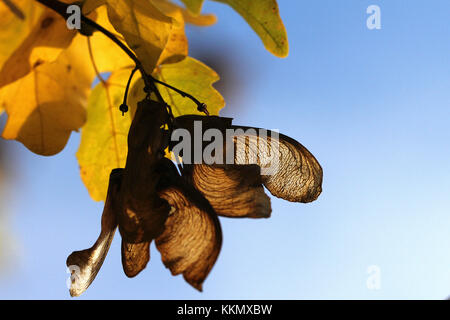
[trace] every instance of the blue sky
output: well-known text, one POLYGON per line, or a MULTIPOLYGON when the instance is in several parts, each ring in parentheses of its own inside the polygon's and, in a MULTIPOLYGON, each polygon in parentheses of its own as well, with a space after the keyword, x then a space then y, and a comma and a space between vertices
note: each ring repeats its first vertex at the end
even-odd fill
MULTIPOLYGON (((204 293, 195 292, 180 276, 172 277, 162 264, 158 252, 152 247, 150 264, 137 278, 129 279, 123 274, 120 258, 120 238, 117 234, 106 260, 94 283, 80 299, 442 299, 450 296, 450 45, 449 2, 445 0, 335 1, 297 1, 279 0, 280 11, 288 32, 290 51, 289 58, 280 59, 269 54, 255 34, 237 14, 222 4, 206 1, 203 11, 218 13, 219 23, 207 29, 189 28, 192 56, 214 48, 227 58, 227 73, 236 85, 221 115, 235 117, 234 123, 276 129, 300 141, 316 156, 324 170, 323 193, 316 202, 307 205, 286 202, 272 197, 272 218, 263 220, 221 219, 224 236, 222 251, 216 264, 204 285, 204 293), (373 3, 381 8, 381 30, 368 30, 366 8, 373 3), (377 266, 380 271, 380 289, 367 289, 368 266, 377 266)), ((10 228, 16 243, 9 265, 0 278, 0 298, 69 299, 65 261, 71 251, 89 247, 98 236, 102 204, 91 201, 81 181, 75 156, 80 140, 76 132, 62 153, 50 158, 34 155, 17 143, 9 142, 14 176, 7 190, 10 228)))

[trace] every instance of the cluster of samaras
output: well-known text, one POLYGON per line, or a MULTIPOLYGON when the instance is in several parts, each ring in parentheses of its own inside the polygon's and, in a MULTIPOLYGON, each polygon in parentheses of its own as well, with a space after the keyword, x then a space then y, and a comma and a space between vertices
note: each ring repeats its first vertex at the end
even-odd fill
MULTIPOLYGON (((100 236, 90 249, 74 252, 67 258, 67 265, 77 267, 72 270, 70 294, 75 297, 84 292, 93 281, 107 254, 118 225, 122 240, 122 264, 126 276, 133 277, 144 269, 150 258, 149 249, 150 242, 154 239, 164 264, 173 275, 182 274, 187 282, 200 291, 203 282, 217 259, 222 244, 222 235, 218 216, 231 217, 249 217, 254 218, 269 217, 271 212, 270 198, 265 194, 263 185, 276 197, 296 202, 311 202, 321 194, 322 170, 314 156, 298 142, 279 133, 278 164, 276 171, 264 176, 261 170, 266 160, 259 155, 255 157, 248 157, 251 149, 235 151, 234 156, 242 160, 237 164, 208 164, 204 163, 184 164, 177 169, 173 162, 164 156, 164 150, 171 147, 170 136, 174 129, 183 128, 193 131, 193 121, 202 121, 202 129, 215 128, 223 131, 229 128, 246 128, 231 125, 231 119, 214 116, 183 116, 173 119, 164 104, 146 99, 139 103, 128 136, 128 153, 125 168, 115 169, 111 172, 107 196, 102 217, 100 236), (256 163, 242 163, 243 153, 250 159, 256 159, 256 163)), ((252 136, 247 134, 245 139, 271 139, 268 137, 252 136)), ((242 137, 235 135, 231 143, 237 143, 242 137)), ((223 149, 230 147, 224 144, 223 149)))

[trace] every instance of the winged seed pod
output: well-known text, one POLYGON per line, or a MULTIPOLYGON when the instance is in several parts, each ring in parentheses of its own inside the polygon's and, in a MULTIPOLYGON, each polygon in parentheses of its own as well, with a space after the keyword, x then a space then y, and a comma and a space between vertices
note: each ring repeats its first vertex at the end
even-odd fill
POLYGON ((165 105, 146 99, 138 104, 137 111, 131 126, 128 138, 128 154, 125 168, 112 170, 107 197, 102 217, 101 234, 91 249, 73 252, 67 259, 67 265, 72 273, 70 292, 71 296, 78 296, 86 290, 95 278, 107 254, 117 225, 122 237, 122 263, 125 274, 130 277, 136 276, 147 264, 150 258, 149 247, 151 241, 156 239, 156 245, 166 266, 174 275, 183 274, 186 281, 199 290, 203 289, 202 284, 215 262, 220 251, 222 235, 218 218, 208 201, 194 188, 181 177, 171 161, 163 157, 163 151, 166 146, 165 131, 162 126, 167 120, 168 113, 165 105))
MULTIPOLYGON (((72 253, 67 260, 67 264, 72 272, 70 294, 78 297, 93 281, 105 258, 118 225, 122 239, 122 263, 125 274, 132 278, 145 268, 150 258, 149 245, 154 240, 163 262, 173 275, 182 274, 187 282, 201 292, 203 282, 216 262, 222 243, 222 234, 218 216, 259 218, 269 217, 271 213, 270 198, 264 193, 264 185, 274 196, 296 202, 311 202, 321 194, 322 170, 318 162, 308 150, 292 138, 269 131, 256 128, 233 126, 232 119, 213 116, 189 115, 171 119, 166 105, 146 99, 139 103, 128 136, 128 153, 125 169, 114 169, 111 173, 107 197, 102 217, 101 234, 92 248, 72 253), (180 175, 173 162, 164 157, 164 149, 168 146, 173 152, 176 144, 167 138, 178 129, 184 129, 194 137, 200 121, 202 136, 210 128, 226 135, 229 130, 233 131, 214 152, 220 163, 188 162, 187 153, 194 154, 198 149, 194 141, 185 152, 180 175), (170 131, 165 129, 167 123, 170 131)), ((199 150, 202 154, 209 146, 202 140, 199 150)))
MULTIPOLYGON (((222 164, 191 163, 184 166, 184 174, 190 181, 209 201, 219 215, 230 217, 268 217, 270 213, 270 206, 269 199, 264 193, 262 185, 266 187, 272 195, 289 201, 307 203, 315 200, 320 195, 323 175, 322 168, 315 158, 307 149, 294 139, 279 133, 264 129, 231 125, 231 119, 212 116, 188 115, 175 118, 174 128, 188 130, 191 136, 195 136, 196 132, 203 137, 205 133, 212 128, 218 129, 222 135, 226 137, 220 147, 222 155, 218 157, 222 164)), ((192 143, 190 152, 192 156, 195 152, 195 147, 192 143)), ((203 142, 202 153, 205 149, 207 142, 203 142)), ((174 148, 174 142, 171 140, 171 147, 174 148)))

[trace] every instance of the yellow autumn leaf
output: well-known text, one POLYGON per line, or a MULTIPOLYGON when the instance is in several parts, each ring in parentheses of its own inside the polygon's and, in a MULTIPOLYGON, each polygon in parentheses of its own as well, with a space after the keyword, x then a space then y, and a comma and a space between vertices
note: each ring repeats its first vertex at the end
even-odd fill
POLYGON ((193 25, 200 26, 210 26, 216 23, 217 21, 217 17, 213 14, 204 14, 196 16, 192 15, 189 11, 183 10, 183 15, 185 22, 193 25))
POLYGON ((26 75, 41 64, 45 62, 52 62, 57 58, 63 49, 68 47, 76 34, 76 30, 69 30, 66 26, 66 21, 51 9, 45 9, 38 20, 33 26, 32 30, 28 35, 12 54, 4 63, 0 72, 0 87, 13 82, 18 79, 26 75))
POLYGON ((4 106, 8 116, 2 135, 4 139, 14 139, 19 141, 33 152, 42 155, 54 155, 63 149, 72 131, 77 130, 84 124, 86 115, 85 108, 87 99, 94 73, 91 65, 86 63, 86 39, 80 36, 75 39, 71 46, 67 49, 53 62, 47 62, 34 66, 27 75, 5 86, 0 89, 0 105, 4 106))
POLYGON ((101 82, 93 89, 88 101, 87 114, 87 121, 81 131, 81 140, 79 149, 76 155, 79 163, 81 177, 92 198, 97 201, 105 200, 107 191, 109 176, 112 169, 120 167, 124 167, 127 153, 127 137, 131 121, 129 112, 122 116, 119 107, 122 102, 125 88, 131 69, 124 69, 113 72, 105 82, 101 82))
POLYGON ((184 22, 192 24, 198 26, 209 26, 214 24, 218 21, 214 14, 203 14, 195 15, 188 10, 179 6, 178 5, 167 0, 152 0, 153 4, 158 7, 161 11, 167 15, 169 11, 170 12, 176 10, 180 11, 183 16, 184 22))
POLYGON ((174 63, 180 61, 186 57, 188 53, 188 41, 185 32, 184 18, 182 13, 179 7, 173 6, 168 6, 165 2, 161 1, 153 1, 155 7, 159 9, 162 13, 169 17, 173 18, 173 25, 169 35, 168 41, 161 54, 157 63, 157 65, 165 63, 174 63))
MULTIPOLYGON (((207 105, 208 110, 211 115, 218 115, 220 110, 225 106, 225 101, 218 91, 212 85, 220 79, 216 72, 201 62, 191 57, 186 57, 183 61, 172 64, 165 64, 158 67, 153 75, 157 79, 177 88, 191 95, 207 105)), ((183 97, 174 91, 162 85, 156 84, 163 98, 172 108, 173 113, 175 117, 187 114, 203 114, 197 110, 197 105, 187 97, 183 97)), ((143 80, 139 79, 132 87, 129 94, 130 110, 132 117, 135 112, 135 105, 145 97, 143 80)))
POLYGON ((8 58, 20 44, 25 39, 42 12, 42 7, 32 0, 23 0, 21 1, 10 1, 20 12, 20 14, 13 12, 5 2, 0 2, 0 17, 2 17, 0 21, 0 69, 8 58))
MULTIPOLYGON (((220 93, 211 85, 220 79, 216 72, 201 62, 190 57, 188 57, 182 61, 174 64, 167 64, 159 66, 154 74, 157 79, 166 83, 193 96, 201 102, 206 103, 210 115, 218 115, 220 109, 224 107, 225 102, 220 93)), ((197 109, 197 105, 191 100, 182 96, 168 88, 161 85, 157 85, 160 92, 165 101, 171 106, 175 117, 186 114, 202 114, 197 109)))
POLYGON ((280 17, 278 6, 276 0, 260 0, 256 1, 252 0, 213 0, 219 2, 224 3, 229 5, 242 16, 261 39, 266 49, 277 57, 287 57, 289 49, 286 30, 280 17))
MULTIPOLYGON (((133 61, 117 44, 100 32, 94 32, 92 36, 89 37, 89 41, 91 45, 91 50, 98 72, 111 72, 115 70, 129 66, 134 65, 133 61)), ((109 21, 106 7, 104 6, 96 9, 97 17, 96 22, 100 25, 120 38, 120 35, 114 33, 114 29, 109 21)))
POLYGON ((187 9, 195 15, 199 15, 201 11, 204 0, 181 0, 185 5, 187 9))
POLYGON ((84 14, 88 14, 90 13, 101 6, 105 5, 106 4, 106 0, 85 0, 82 5, 82 13, 84 14))
POLYGON ((134 51, 148 73, 152 72, 156 65, 162 52, 168 41, 172 25, 172 19, 160 12, 150 1, 134 0, 106 0, 108 11, 108 15, 111 23, 117 31, 122 34, 129 47, 134 51))

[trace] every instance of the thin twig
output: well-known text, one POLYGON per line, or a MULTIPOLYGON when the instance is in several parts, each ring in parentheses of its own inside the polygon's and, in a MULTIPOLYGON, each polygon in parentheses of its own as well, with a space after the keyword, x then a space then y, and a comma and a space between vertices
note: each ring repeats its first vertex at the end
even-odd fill
POLYGON ((132 71, 127 82, 127 84, 125 90, 123 101, 122 105, 118 108, 122 112, 122 116, 124 116, 124 115, 128 110, 127 100, 129 88, 134 74, 137 70, 137 67, 135 67, 132 71))
POLYGON ((208 115, 209 115, 209 113, 206 107, 206 104, 205 104, 201 102, 191 95, 168 84, 157 79, 152 76, 150 76, 152 81, 160 84, 176 92, 182 96, 182 97, 186 97, 190 99, 195 103, 197 104, 197 107, 198 111, 203 112, 208 115))
MULTIPOLYGON (((197 104, 197 109, 205 114, 209 115, 208 111, 205 104, 199 101, 191 95, 168 84, 158 80, 146 72, 142 64, 135 54, 122 42, 112 33, 84 15, 81 15, 81 21, 87 25, 99 31, 109 38, 123 50, 135 63, 141 74, 144 81, 147 92, 151 91, 155 93, 157 98, 161 103, 165 103, 155 83, 158 83, 167 87, 173 90, 181 95, 190 99, 197 104)), ((68 4, 55 0, 36 0, 36 1, 53 10, 62 16, 66 21, 70 16, 67 12, 67 8, 72 4, 68 4)))

